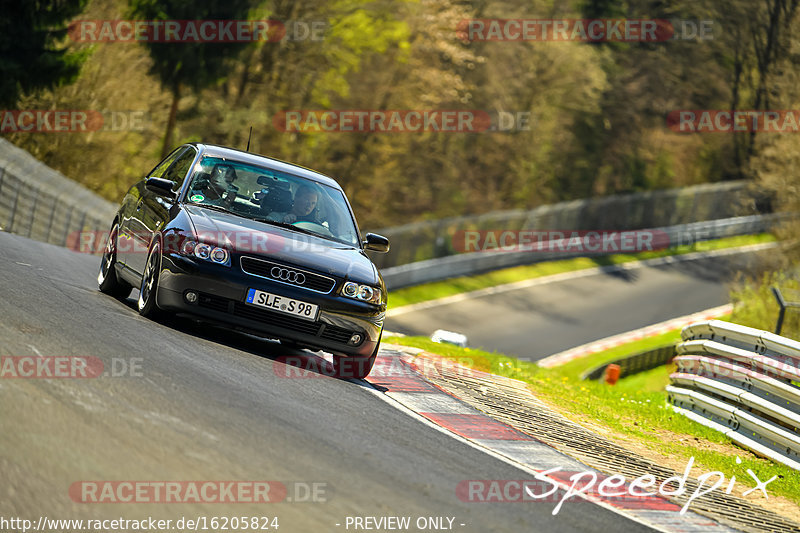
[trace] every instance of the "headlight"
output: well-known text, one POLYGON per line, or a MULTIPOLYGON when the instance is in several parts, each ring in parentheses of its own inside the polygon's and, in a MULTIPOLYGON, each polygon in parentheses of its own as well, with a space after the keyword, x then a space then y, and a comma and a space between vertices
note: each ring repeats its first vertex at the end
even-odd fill
POLYGON ((194 252, 197 257, 201 259, 208 260, 210 259, 212 248, 209 244, 198 244, 195 248, 194 252))
POLYGON ((183 242, 180 251, 181 255, 194 255, 194 250, 198 243, 192 240, 188 239, 183 242))
POLYGON ((368 285, 360 285, 354 282, 346 282, 341 290, 341 294, 346 297, 375 304, 380 304, 381 300, 381 293, 380 289, 372 287, 368 285))
POLYGON ((357 297, 359 288, 358 284, 351 282, 346 282, 343 288, 342 294, 348 297, 354 298, 357 297))
POLYGON ((188 238, 181 243, 180 252, 183 255, 196 257, 196 258, 222 265, 230 266, 230 255, 227 249, 204 243, 199 243, 188 238))
POLYGON ((228 263, 229 255, 227 250, 222 248, 217 247, 212 250, 211 255, 211 260, 216 263, 223 264, 228 263))

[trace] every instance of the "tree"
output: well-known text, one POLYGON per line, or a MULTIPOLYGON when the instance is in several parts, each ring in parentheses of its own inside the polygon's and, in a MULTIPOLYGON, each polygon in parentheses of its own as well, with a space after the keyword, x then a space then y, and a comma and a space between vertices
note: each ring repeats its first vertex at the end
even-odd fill
MULTIPOLYGON (((225 78, 226 61, 236 56, 248 44, 239 42, 158 42, 146 41, 145 45, 153 62, 150 73, 158 77, 163 87, 171 93, 172 97, 162 149, 162 157, 172 148, 172 141, 179 101, 184 86, 196 92, 225 78)), ((247 15, 251 5, 251 0, 129 0, 131 18, 150 21, 183 20, 210 20, 215 21, 247 19, 247 15)))
POLYGON ((87 55, 84 51, 69 51, 57 45, 67 33, 65 22, 80 13, 85 6, 87 0, 55 0, 23 1, 3 0, 0 18, 0 107, 14 106, 22 94, 71 82, 76 78, 87 55))

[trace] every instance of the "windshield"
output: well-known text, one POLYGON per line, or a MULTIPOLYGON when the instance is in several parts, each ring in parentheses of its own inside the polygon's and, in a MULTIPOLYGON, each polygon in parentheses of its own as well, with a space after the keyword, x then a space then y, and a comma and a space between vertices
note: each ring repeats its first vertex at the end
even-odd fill
POLYGON ((261 167, 213 157, 205 157, 195 167, 187 195, 187 202, 225 210, 239 216, 274 224, 354 246, 359 246, 358 233, 343 193, 338 189, 303 178, 266 167, 261 167))

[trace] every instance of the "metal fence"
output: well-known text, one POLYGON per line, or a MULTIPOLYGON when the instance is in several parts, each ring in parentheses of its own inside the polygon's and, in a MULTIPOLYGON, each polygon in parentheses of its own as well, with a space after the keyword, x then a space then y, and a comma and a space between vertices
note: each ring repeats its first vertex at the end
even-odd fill
POLYGON ((675 355, 675 345, 669 345, 638 353, 630 356, 611 361, 584 373, 581 378, 587 380, 597 380, 603 378, 606 368, 612 364, 617 364, 620 368, 619 380, 631 375, 649 370, 662 366, 670 362, 675 355))
POLYGON ((739 445, 800 471, 800 343, 769 332, 715 320, 689 325, 682 332, 683 342, 677 346, 677 371, 670 376, 672 383, 666 388, 675 411, 726 435, 739 445))
POLYGON ((63 246, 70 244, 71 239, 77 238, 80 232, 97 231, 108 231, 117 207, 37 160, 27 152, 0 138, 0 229, 37 240, 63 246))
MULTIPOLYGON (((386 268, 381 271, 388 288, 394 289, 461 276, 472 275, 493 270, 552 260, 588 256, 593 256, 585 251, 569 252, 566 246, 561 251, 558 246, 552 246, 550 251, 537 251, 525 250, 504 252, 496 250, 458 254, 386 268)), ((669 243, 689 242, 690 238, 696 241, 723 238, 737 235, 761 233, 768 231, 775 225, 795 216, 787 213, 745 216, 726 219, 706 221, 652 229, 661 232, 669 243)), ((392 242, 393 247, 398 244, 392 242)))
MULTIPOLYGON (((491 229, 576 230, 588 229, 627 230, 660 227, 669 234, 671 240, 684 242, 767 230, 775 217, 756 215, 731 217, 736 214, 755 212, 758 202, 748 191, 745 182, 727 182, 678 189, 573 201, 540 207, 529 211, 515 210, 411 224, 378 230, 392 239, 392 248, 389 254, 370 254, 381 269, 390 289, 431 281, 557 258, 564 258, 586 254, 513 252, 491 253, 456 253, 453 237, 458 231, 491 229)), ((25 151, 0 138, 0 229, 49 243, 75 247, 71 240, 82 232, 107 231, 117 207, 45 165, 25 151)))
POLYGON ((711 184, 706 184, 676 189, 652 191, 578 200, 542 206, 529 210, 510 210, 475 216, 467 216, 420 222, 374 230, 390 238, 393 246, 388 254, 374 255, 373 259, 381 269, 459 254, 455 238, 461 231, 488 230, 565 230, 569 231, 592 230, 599 231, 630 230, 676 226, 690 223, 758 214, 769 211, 769 202, 753 193, 744 180, 711 184))

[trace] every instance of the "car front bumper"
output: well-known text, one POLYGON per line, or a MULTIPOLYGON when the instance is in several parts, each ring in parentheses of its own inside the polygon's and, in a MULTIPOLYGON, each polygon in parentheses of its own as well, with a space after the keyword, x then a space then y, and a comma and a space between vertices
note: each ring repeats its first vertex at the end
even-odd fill
POLYGON ((197 260, 176 254, 164 254, 158 283, 157 303, 160 308, 174 312, 191 314, 209 321, 274 338, 287 340, 340 355, 371 355, 379 341, 385 316, 385 308, 346 298, 338 295, 341 279, 328 295, 244 273, 239 267, 239 257, 232 258, 232 266, 224 266, 197 260), (316 322, 246 303, 246 296, 251 288, 318 305, 319 312, 316 322), (198 298, 193 304, 185 298, 188 292, 197 292, 198 298), (360 335, 360 342, 351 342, 354 335, 360 335))

